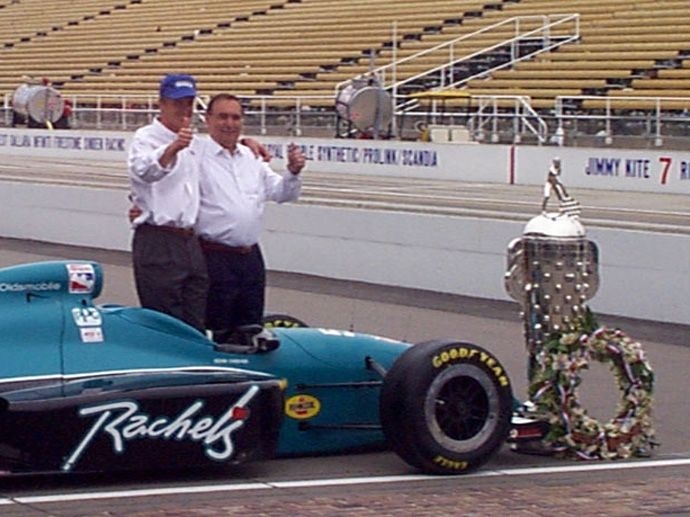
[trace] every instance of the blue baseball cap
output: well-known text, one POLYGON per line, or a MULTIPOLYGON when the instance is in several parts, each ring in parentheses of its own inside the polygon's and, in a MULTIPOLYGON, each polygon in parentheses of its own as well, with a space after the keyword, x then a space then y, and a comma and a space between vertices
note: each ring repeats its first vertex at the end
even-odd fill
POLYGON ((191 75, 185 74, 168 74, 161 80, 160 87, 160 98, 179 99, 189 97, 196 97, 197 93, 196 88, 196 81, 191 75))

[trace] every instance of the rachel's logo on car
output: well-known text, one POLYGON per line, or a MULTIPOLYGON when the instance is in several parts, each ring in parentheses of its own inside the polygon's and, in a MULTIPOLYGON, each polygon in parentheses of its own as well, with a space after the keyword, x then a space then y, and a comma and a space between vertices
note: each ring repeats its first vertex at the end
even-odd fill
POLYGON ((285 404, 285 414, 291 418, 301 420, 310 418, 316 416, 320 411, 320 401, 316 398, 307 394, 300 394, 290 397, 285 404))
POLYGON ((223 461, 232 457, 235 452, 235 447, 232 437, 233 433, 244 425, 250 414, 249 404, 259 391, 259 386, 253 385, 222 414, 217 417, 202 414, 202 409, 206 403, 202 400, 196 401, 176 415, 153 416, 141 410, 138 402, 134 400, 121 400, 109 401, 97 405, 80 407, 78 413, 82 417, 95 417, 93 424, 61 468, 65 473, 70 471, 92 443, 101 434, 110 437, 114 454, 124 454, 128 443, 133 440, 167 440, 171 442, 193 441, 201 444, 207 457, 216 461, 223 461))

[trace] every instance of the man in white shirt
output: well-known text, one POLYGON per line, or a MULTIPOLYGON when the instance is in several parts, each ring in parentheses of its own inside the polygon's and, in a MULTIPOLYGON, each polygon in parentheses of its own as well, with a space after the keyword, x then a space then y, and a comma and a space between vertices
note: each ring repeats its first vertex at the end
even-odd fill
POLYGON ((152 123, 136 131, 128 155, 128 168, 133 204, 142 211, 132 221, 135 230, 132 245, 132 254, 136 289, 142 306, 172 315, 203 331, 205 327, 205 315, 208 281, 203 253, 193 229, 197 219, 199 207, 199 163, 195 155, 197 142, 191 124, 196 96, 196 82, 192 76, 185 74, 168 74, 160 82, 159 100, 160 114, 152 123))
POLYGON ((243 111, 240 102, 234 95, 220 94, 211 99, 207 107, 206 122, 210 137, 199 150, 201 167, 199 216, 196 227, 206 259, 210 283, 207 307, 207 328, 213 331, 215 341, 225 341, 238 326, 262 323, 265 299, 265 263, 258 243, 263 226, 264 207, 267 201, 284 202, 296 200, 301 192, 300 173, 305 164, 305 156, 295 145, 288 148, 288 173, 282 175, 275 172, 266 163, 255 156, 250 149, 237 142, 242 131, 243 111))

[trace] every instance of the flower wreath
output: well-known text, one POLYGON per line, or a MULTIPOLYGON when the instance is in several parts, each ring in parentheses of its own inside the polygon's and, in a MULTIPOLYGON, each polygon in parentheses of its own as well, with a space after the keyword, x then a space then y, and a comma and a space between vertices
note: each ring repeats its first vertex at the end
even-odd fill
POLYGON ((655 443, 651 415, 654 375, 640 344, 634 341, 620 330, 605 328, 589 331, 585 327, 594 328, 592 314, 588 313, 587 318, 572 331, 555 335, 535 356, 530 378, 529 394, 538 416, 548 421, 551 429, 544 439, 544 444, 554 451, 566 455, 571 454, 584 459, 614 459, 645 455, 655 443), (621 394, 615 417, 606 423, 601 423, 588 415, 586 410, 579 404, 577 389, 581 383, 580 370, 587 367, 591 360, 608 363, 621 394))

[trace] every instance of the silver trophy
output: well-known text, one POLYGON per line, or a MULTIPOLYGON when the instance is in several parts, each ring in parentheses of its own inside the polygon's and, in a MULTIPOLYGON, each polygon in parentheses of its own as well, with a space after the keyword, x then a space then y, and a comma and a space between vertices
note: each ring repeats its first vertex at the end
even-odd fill
POLYGON ((595 243, 585 238, 585 230, 579 220, 580 204, 569 195, 560 180, 561 170, 560 161, 557 157, 552 161, 544 187, 544 194, 541 214, 531 219, 524 228, 522 237, 515 239, 509 244, 507 254, 507 271, 505 275, 505 287, 509 295, 520 304, 526 343, 530 358, 530 373, 534 356, 553 333, 560 333, 568 330, 586 313, 586 302, 596 294, 599 282, 598 269, 598 249, 595 243), (555 192, 560 206, 558 212, 547 212, 548 202, 555 192))
POLYGON ((619 329, 594 328, 595 321, 585 303, 597 293, 599 282, 597 245, 585 237, 585 230, 579 220, 580 206, 567 192, 560 180, 560 160, 554 159, 551 165, 544 188, 541 214, 531 219, 524 228, 523 235, 509 244, 505 286, 508 293, 520 304, 528 353, 529 400, 522 404, 517 403, 509 441, 514 451, 535 454, 560 454, 589 459, 609 459, 648 455, 655 442, 651 416, 654 375, 639 344, 633 341, 619 329), (589 416, 578 400, 577 389, 581 381, 579 370, 586 367, 590 360, 609 362, 617 381, 621 397, 616 416, 607 423, 601 423, 589 416), (552 194, 558 196, 559 212, 546 211, 552 194))

